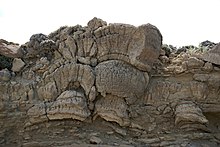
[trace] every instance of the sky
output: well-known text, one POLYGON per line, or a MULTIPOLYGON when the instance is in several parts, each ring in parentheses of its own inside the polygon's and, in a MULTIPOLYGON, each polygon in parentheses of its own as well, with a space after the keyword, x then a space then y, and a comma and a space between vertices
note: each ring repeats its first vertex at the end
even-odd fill
POLYGON ((131 24, 137 26, 148 23, 155 25, 159 29, 163 36, 163 44, 171 44, 175 46, 192 45, 197 45, 201 42, 207 40, 215 42, 220 42, 220 0, 0 0, 0 38, 21 44, 23 44, 28 41, 31 35, 38 33, 48 34, 56 30, 61 26, 74 26, 78 24, 86 26, 88 21, 95 17, 101 18, 109 23, 120 23, 131 24))

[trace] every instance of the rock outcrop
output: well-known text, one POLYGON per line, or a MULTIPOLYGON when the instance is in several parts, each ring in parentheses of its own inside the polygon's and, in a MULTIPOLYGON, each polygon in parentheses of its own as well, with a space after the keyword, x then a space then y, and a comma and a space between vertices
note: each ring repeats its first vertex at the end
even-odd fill
POLYGON ((220 43, 219 43, 210 50, 203 55, 203 58, 204 60, 214 64, 220 65, 220 59, 219 61, 220 57, 220 43))
POLYGON ((18 57, 19 55, 18 51, 19 47, 19 45, 15 43, 6 41, 7 40, 0 39, 0 54, 8 57, 18 57))
POLYGON ((162 46, 162 35, 156 27, 150 24, 142 25, 137 27, 126 24, 110 24, 98 18, 94 18, 84 27, 78 25, 71 27, 64 26, 49 35, 39 34, 33 35, 27 43, 20 46, 6 41, 0 41, 0 53, 4 61, 11 66, 1 66, 0 77, 0 146, 84 146, 91 144, 97 144, 105 146, 205 146, 218 146, 220 142, 219 116, 220 110, 219 93, 220 81, 219 64, 211 55, 218 56, 219 50, 218 46, 205 52, 193 47, 184 47, 176 51, 175 47, 166 45, 162 46))

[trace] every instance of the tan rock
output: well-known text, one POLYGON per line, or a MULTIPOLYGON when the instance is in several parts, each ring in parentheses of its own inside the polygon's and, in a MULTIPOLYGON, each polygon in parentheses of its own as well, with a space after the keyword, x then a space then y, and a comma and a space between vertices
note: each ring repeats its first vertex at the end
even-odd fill
POLYGON ((166 56, 160 56, 159 59, 160 59, 162 63, 168 63, 169 62, 169 58, 166 56))
POLYGON ((62 91, 64 91, 66 89, 76 89, 80 87, 81 86, 85 92, 86 95, 88 95, 90 91, 90 90, 94 84, 95 78, 92 68, 90 66, 86 65, 72 63, 68 63, 64 65, 58 65, 58 67, 50 67, 52 68, 48 71, 52 73, 47 76, 44 77, 46 77, 45 81, 51 81, 51 79, 54 79, 55 82, 59 93, 62 91), (79 86, 76 85, 74 84, 78 82, 79 82, 79 86))
MULTIPOLYGON (((202 111, 197 105, 190 101, 183 101, 178 104, 177 103, 175 114, 175 125, 181 128, 185 128, 188 127, 194 129, 201 129, 201 127, 197 128, 196 126, 197 126, 196 124, 200 125, 204 125, 208 123, 208 121, 204 115, 203 115, 202 111), (192 125, 189 125, 190 124, 192 125)), ((206 128, 205 125, 204 128, 206 128)))
POLYGON ((190 57, 186 63, 187 63, 187 65, 188 69, 201 68, 204 64, 205 63, 201 60, 195 57, 190 57))
POLYGON ((137 66, 137 68, 138 68, 145 71, 149 71, 148 67, 146 67, 146 69, 141 68, 141 64, 147 65, 151 67, 152 65, 159 56, 160 51, 162 44, 162 36, 158 29, 154 26, 150 24, 145 24, 147 25, 142 25, 138 27, 136 32, 133 34, 133 38, 128 48, 128 50, 132 64, 137 66))
POLYGON ((54 82, 50 82, 46 84, 46 85, 39 88, 38 90, 38 94, 39 98, 46 101, 50 101, 55 99, 58 95, 58 91, 56 85, 57 84, 53 81, 54 82))
POLYGON ((53 120, 72 119, 80 120, 83 121, 91 114, 87 106, 86 100, 84 94, 76 91, 64 91, 57 99, 55 102, 52 102, 47 105, 47 111, 46 109, 48 119, 53 120))
POLYGON ((202 69, 205 71, 210 72, 214 69, 212 63, 208 62, 206 62, 203 67, 202 69))
POLYGON ((129 126, 130 124, 130 122, 127 111, 128 109, 128 107, 124 99, 116 96, 110 95, 106 95, 106 97, 103 97, 96 102, 95 107, 95 113, 99 116, 103 118, 108 121, 113 121, 118 123, 119 125, 124 126, 129 126))
POLYGON ((206 84, 201 82, 193 81, 191 83, 190 81, 190 86, 192 94, 195 98, 200 99, 206 99, 207 96, 209 91, 208 92, 208 88, 206 84))
POLYGON ((99 138, 95 136, 92 136, 90 139, 90 143, 93 144, 100 144, 104 142, 99 138))
POLYGON ((149 80, 149 77, 147 73, 141 72, 135 68, 124 62, 115 60, 111 60, 109 61, 103 62, 97 65, 95 71, 97 76, 96 77, 96 85, 97 91, 101 93, 104 96, 108 93, 115 95, 119 97, 130 97, 134 98, 136 97, 140 98, 143 96, 145 89, 148 84, 149 80))
POLYGON ((18 52, 18 49, 21 47, 17 44, 12 42, 5 41, 7 40, 0 39, 0 54, 5 56, 8 57, 16 58, 20 56, 18 52))
POLYGON ((149 24, 140 26, 137 28, 133 26, 124 24, 109 24, 111 25, 101 28, 93 33, 97 34, 101 34, 96 38, 98 53, 97 51, 97 56, 98 62, 102 62, 108 60, 121 60, 129 63, 135 66, 139 69, 145 71, 150 71, 153 63, 159 57, 162 41, 162 36, 157 28, 152 25, 149 24), (106 34, 106 29, 108 33, 106 34))
POLYGON ((106 22, 96 17, 93 18, 93 19, 89 21, 87 25, 88 25, 88 27, 95 30, 96 29, 103 26, 106 26, 108 24, 106 22))
POLYGON ((23 59, 15 58, 13 61, 12 65, 13 65, 12 67, 12 71, 17 72, 19 72, 25 65, 25 63, 21 60, 23 59))
POLYGON ((44 122, 48 120, 47 116, 46 115, 46 107, 45 103, 42 102, 42 103, 35 104, 34 106, 29 109, 28 108, 27 114, 29 118, 30 123, 33 124, 44 122))
POLYGON ((204 82, 208 81, 208 80, 211 76, 208 74, 194 74, 193 79, 200 82, 204 82))
POLYGON ((200 82, 206 82, 208 87, 217 88, 217 90, 220 85, 220 75, 215 73, 210 73, 208 74, 194 74, 193 79, 200 82))
MULTIPOLYGON (((200 50, 183 52, 178 55, 170 52, 175 52, 175 48, 170 45, 167 54, 169 59, 161 49, 162 36, 157 28, 149 24, 137 27, 126 24, 109 24, 96 17, 84 27, 79 25, 71 27, 65 26, 47 36, 42 34, 36 34, 31 37, 30 41, 19 47, 18 51, 22 52, 22 61, 26 63, 25 68, 20 67, 19 72, 15 74, 8 69, 0 71, 0 146, 47 146, 98 146, 90 143, 105 146, 169 146, 183 146, 192 145, 201 146, 208 141, 208 146, 217 146, 218 142, 216 136, 220 131, 218 127, 220 125, 219 120, 220 104, 219 97, 220 75, 217 63, 203 61, 200 50)), ((13 55, 8 47, 15 44, 0 40, 0 51, 8 55, 13 55), (2 43, 4 43, 5 50, 1 48, 2 43)), ((186 48, 195 48, 190 45, 186 48)))
POLYGON ((91 102, 94 101, 97 95, 97 91, 95 86, 94 85, 91 89, 88 97, 89 97, 89 99, 91 102))

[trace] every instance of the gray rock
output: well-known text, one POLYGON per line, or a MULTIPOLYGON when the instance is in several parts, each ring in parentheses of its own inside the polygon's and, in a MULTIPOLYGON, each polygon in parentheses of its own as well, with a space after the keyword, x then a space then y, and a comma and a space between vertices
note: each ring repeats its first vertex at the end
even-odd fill
POLYGON ((220 59, 219 61, 220 57, 220 43, 217 44, 217 45, 212 48, 212 49, 207 52, 203 54, 202 59, 211 63, 215 64, 220 65, 220 59))

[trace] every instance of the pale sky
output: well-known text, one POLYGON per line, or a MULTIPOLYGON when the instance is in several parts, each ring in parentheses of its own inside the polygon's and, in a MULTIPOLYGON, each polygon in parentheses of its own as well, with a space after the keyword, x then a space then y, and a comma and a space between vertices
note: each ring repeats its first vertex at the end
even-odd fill
POLYGON ((22 44, 28 41, 32 34, 41 33, 48 34, 62 26, 68 25, 69 26, 74 26, 78 24, 85 26, 89 20, 95 17, 101 18, 109 23, 125 23, 137 26, 143 24, 150 23, 156 26, 161 32, 163 36, 163 43, 170 44, 175 46, 190 45, 197 45, 202 41, 209 40, 215 42, 220 42, 220 0, 0 0, 0 38, 15 42, 22 44))

